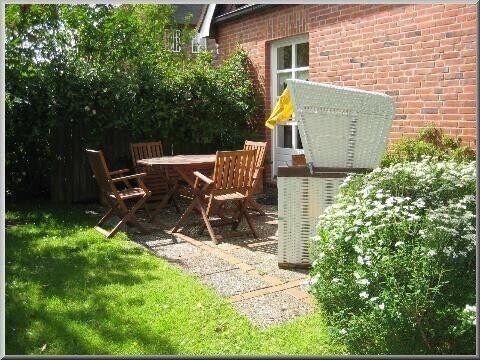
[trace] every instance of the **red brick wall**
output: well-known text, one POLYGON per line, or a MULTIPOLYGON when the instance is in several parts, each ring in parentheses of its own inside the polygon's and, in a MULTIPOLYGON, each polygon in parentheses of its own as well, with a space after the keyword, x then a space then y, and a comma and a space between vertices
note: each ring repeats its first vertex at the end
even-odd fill
MULTIPOLYGON (((310 80, 385 92, 393 96, 396 104, 396 114, 390 136, 391 140, 415 134, 418 128, 431 125, 441 128, 445 133, 458 136, 473 147, 476 143, 475 131, 476 51, 476 5, 441 4, 429 5, 284 5, 262 10, 255 14, 216 26, 216 35, 221 57, 225 57, 238 45, 247 50, 254 68, 265 108, 265 117, 270 110, 270 41, 308 32, 310 47, 310 80)), ((265 132, 269 141, 270 131, 265 132)))

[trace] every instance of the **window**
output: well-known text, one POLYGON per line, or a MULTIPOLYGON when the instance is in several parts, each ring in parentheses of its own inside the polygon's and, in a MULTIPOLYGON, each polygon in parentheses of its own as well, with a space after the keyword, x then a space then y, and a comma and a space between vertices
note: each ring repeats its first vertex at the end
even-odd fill
POLYGON ((200 38, 198 32, 192 39, 192 53, 198 53, 207 49, 207 45, 206 38, 200 38))
POLYGON ((181 30, 176 29, 178 30, 167 31, 165 34, 165 42, 167 50, 168 50, 172 52, 179 52, 182 50, 181 45, 181 30))
MULTIPOLYGON (((173 30, 165 32, 165 43, 166 49, 172 52, 178 53, 178 52, 182 51, 182 31, 178 29, 177 30, 173 30)), ((198 33, 191 39, 191 53, 196 54, 207 49, 207 38, 200 38, 198 33)))
MULTIPOLYGON (((297 79, 308 80, 309 76, 309 45, 307 36, 300 36, 282 40, 272 43, 271 50, 271 80, 272 108, 285 88, 287 79, 297 79)), ((273 176, 277 175, 277 170, 278 166, 291 164, 291 156, 295 154, 303 154, 303 149, 298 129, 297 124, 293 119, 286 123, 281 123, 276 125, 273 131, 272 137, 273 141, 272 151, 273 163, 273 176)))

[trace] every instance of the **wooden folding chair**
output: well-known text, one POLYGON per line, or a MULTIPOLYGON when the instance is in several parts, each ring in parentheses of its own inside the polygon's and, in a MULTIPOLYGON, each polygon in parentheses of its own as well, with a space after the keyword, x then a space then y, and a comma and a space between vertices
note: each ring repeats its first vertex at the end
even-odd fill
MULTIPOLYGON (((159 157, 163 157, 162 141, 158 141, 156 142, 134 143, 130 144, 132 160, 136 172, 147 172, 144 182, 153 195, 148 199, 147 203, 161 202, 163 198, 169 191, 176 192, 178 186, 175 181, 178 176, 167 169, 161 169, 155 168, 149 169, 136 163, 139 160, 159 157), (176 189, 171 188, 176 186, 176 189)), ((171 198, 177 212, 180 211, 174 197, 171 198)), ((149 207, 146 205, 145 207, 150 217, 149 207)))
POLYGON ((265 215, 265 212, 255 200, 254 197, 257 194, 261 192, 261 188, 263 177, 262 175, 264 167, 263 167, 265 159, 266 151, 266 142, 256 142, 245 140, 244 150, 256 150, 255 167, 255 173, 254 180, 252 184, 252 190, 249 196, 246 201, 246 205, 247 209, 252 210, 258 213, 263 216, 265 215))
POLYGON ((94 228, 108 238, 114 236, 121 226, 125 224, 130 223, 143 233, 148 232, 138 221, 135 216, 135 212, 142 206, 151 194, 143 182, 141 178, 147 174, 143 173, 112 178, 112 175, 116 175, 124 173, 128 171, 128 169, 110 172, 108 168, 102 151, 86 150, 94 176, 102 194, 105 198, 110 207, 94 228), (121 220, 115 225, 111 231, 106 230, 100 226, 113 214, 118 215, 121 220), (129 209, 126 204, 126 201, 132 200, 137 198, 140 199, 129 209), (127 186, 122 190, 118 190, 115 183, 122 182, 127 186), (139 187, 132 187, 129 181, 136 178, 139 187))
POLYGON ((213 242, 217 243, 209 218, 218 204, 223 204, 227 202, 232 202, 237 204, 236 210, 231 220, 233 224, 232 230, 237 227, 244 216, 255 239, 257 236, 245 206, 245 202, 249 195, 252 188, 252 184, 255 171, 255 150, 240 150, 238 151, 217 151, 213 179, 210 178, 197 171, 193 173, 196 177, 193 190, 193 199, 189 206, 173 228, 172 233, 176 232, 196 208, 201 214, 205 225, 213 242), (200 182, 204 182, 202 186, 200 182))

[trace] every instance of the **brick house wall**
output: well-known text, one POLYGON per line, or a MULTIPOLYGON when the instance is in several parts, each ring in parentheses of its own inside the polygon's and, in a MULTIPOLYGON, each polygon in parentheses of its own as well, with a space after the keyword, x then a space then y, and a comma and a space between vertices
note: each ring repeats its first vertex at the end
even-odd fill
MULTIPOLYGON (((430 125, 441 128, 445 133, 460 137, 466 143, 474 147, 476 142, 476 5, 441 4, 429 5, 362 5, 285 5, 262 9, 253 14, 217 24, 215 28, 215 37, 219 46, 220 58, 225 58, 239 45, 249 53, 263 105, 263 111, 258 122, 260 127, 270 111, 270 45, 272 41, 300 34, 308 34, 309 44, 310 80, 384 92, 392 96, 396 105, 396 112, 390 137, 390 141, 406 136, 413 136, 419 128, 430 125)), ((270 179, 270 166, 268 166, 264 179, 270 179)), ((270 132, 265 128, 266 139, 270 145, 270 132)), ((268 148, 267 157, 272 153, 268 148)))

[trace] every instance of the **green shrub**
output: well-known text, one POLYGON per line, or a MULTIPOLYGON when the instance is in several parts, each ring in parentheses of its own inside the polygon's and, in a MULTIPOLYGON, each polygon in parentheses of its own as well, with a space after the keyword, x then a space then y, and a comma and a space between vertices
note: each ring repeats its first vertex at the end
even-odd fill
POLYGON ((132 166, 127 143, 136 141, 163 140, 166 152, 185 153, 211 152, 218 149, 228 150, 242 147, 245 139, 253 135, 253 122, 257 108, 257 100, 247 65, 247 53, 239 50, 219 65, 214 66, 211 52, 190 57, 185 53, 175 54, 165 50, 163 36, 172 26, 173 7, 169 5, 25 5, 11 4, 6 6, 6 186, 8 195, 30 197, 61 191, 55 198, 75 200, 74 197, 97 193, 84 152, 84 148, 100 148, 104 150, 111 167, 132 166))
POLYGON ((443 133, 439 129, 432 127, 427 127, 420 130, 417 137, 413 138, 403 138, 389 146, 381 162, 381 166, 389 166, 393 164, 401 162, 418 161, 424 156, 434 157, 440 160, 471 161, 475 159, 475 153, 470 147, 463 145, 460 139, 455 139, 443 133))
POLYGON ((475 275, 475 188, 476 184, 475 163, 440 162, 425 157, 421 162, 400 163, 387 168, 378 168, 369 174, 350 176, 342 186, 336 202, 321 215, 317 229, 319 234, 312 239, 311 249, 314 259, 312 271, 311 290, 329 316, 333 332, 343 338, 352 353, 371 354, 400 354, 404 353, 427 354, 473 354, 475 350, 475 275))

